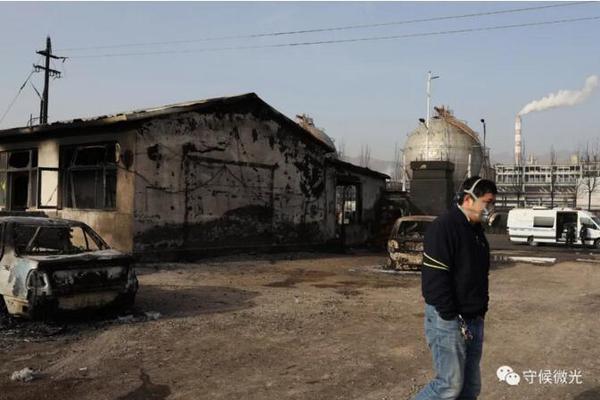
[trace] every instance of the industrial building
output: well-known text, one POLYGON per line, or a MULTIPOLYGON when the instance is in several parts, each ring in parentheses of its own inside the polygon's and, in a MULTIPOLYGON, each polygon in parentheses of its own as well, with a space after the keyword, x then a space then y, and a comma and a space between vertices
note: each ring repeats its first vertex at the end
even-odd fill
POLYGON ((388 175, 336 160, 334 143, 305 118, 298 123, 283 115, 251 92, 244 95, 190 102, 105 116, 0 131, 0 207, 5 210, 40 210, 51 216, 85 221, 115 248, 150 258, 158 256, 219 252, 225 250, 342 244, 347 245, 365 243, 377 232, 378 210, 388 175))
POLYGON ((567 207, 597 210, 600 209, 600 163, 582 163, 577 156, 571 157, 570 163, 540 164, 531 156, 525 165, 505 164, 498 164, 494 166, 496 176, 495 180, 499 192, 496 201, 497 206, 508 209, 516 207, 538 206, 553 207, 567 207))
MULTIPOLYGON (((436 113, 429 122, 423 120, 407 137, 404 148, 405 156, 408 163, 415 161, 447 161, 452 163, 454 167, 452 176, 454 189, 457 189, 467 176, 479 175, 484 162, 484 155, 483 146, 478 134, 463 121, 456 118, 450 109, 443 107, 434 107, 436 113)), ((412 178, 412 170, 408 169, 410 178, 412 178)))
POLYGON ((576 164, 566 165, 547 165, 535 164, 523 166, 511 164, 495 164, 496 182, 498 193, 496 202, 497 206, 507 209, 532 205, 554 207, 575 207, 576 203, 577 183, 581 175, 581 166, 576 164))
POLYGON ((523 147, 522 130, 522 116, 518 114, 515 120, 514 147, 514 164, 498 164, 494 166, 496 183, 498 188, 497 205, 502 208, 508 209, 516 207, 541 206, 550 207, 568 207, 592 210, 600 210, 600 163, 598 151, 587 151, 582 154, 573 154, 568 163, 561 163, 556 160, 547 164, 540 164, 531 153, 527 158, 523 147))
POLYGON ((410 192, 410 202, 415 213, 424 214, 438 215, 448 208, 455 193, 466 178, 472 176, 481 174, 486 164, 486 152, 478 134, 463 121, 456 118, 450 109, 443 107, 434 107, 436 114, 429 120, 420 120, 420 124, 408 135, 404 147, 404 170, 410 180, 408 187, 410 192))

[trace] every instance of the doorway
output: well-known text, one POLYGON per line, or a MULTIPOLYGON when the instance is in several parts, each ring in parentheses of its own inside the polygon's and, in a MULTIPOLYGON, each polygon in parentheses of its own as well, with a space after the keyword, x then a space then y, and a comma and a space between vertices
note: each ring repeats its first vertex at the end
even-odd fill
POLYGON ((10 172, 9 174, 10 200, 10 209, 16 211, 25 211, 28 206, 29 178, 29 171, 21 171, 19 172, 10 172))

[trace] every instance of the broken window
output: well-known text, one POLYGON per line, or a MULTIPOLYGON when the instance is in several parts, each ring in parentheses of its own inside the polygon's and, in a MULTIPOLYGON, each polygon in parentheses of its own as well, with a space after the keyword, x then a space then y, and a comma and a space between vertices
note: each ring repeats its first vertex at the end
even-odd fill
POLYGON ((114 209, 116 205, 116 179, 117 173, 116 150, 116 143, 104 143, 106 144, 84 145, 61 147, 61 163, 63 171, 63 205, 68 208, 91 209, 114 209))
POLYGON ((338 184, 336 187, 336 219, 338 224, 350 224, 360 222, 360 216, 361 204, 359 192, 360 184, 338 184))
POLYGON ((35 202, 37 190, 37 149, 28 149, 26 150, 20 150, 4 152, 0 152, 0 207, 6 209, 20 211, 36 206, 35 202))
POLYGON ((34 254, 39 255, 62 254, 76 254, 86 252, 99 250, 105 247, 103 243, 84 226, 48 226, 28 224, 16 224, 14 227, 14 242, 15 248, 18 254, 34 254))

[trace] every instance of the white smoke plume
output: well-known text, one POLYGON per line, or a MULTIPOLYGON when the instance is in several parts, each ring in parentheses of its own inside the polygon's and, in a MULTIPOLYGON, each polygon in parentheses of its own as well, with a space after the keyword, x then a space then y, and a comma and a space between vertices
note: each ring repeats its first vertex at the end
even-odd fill
POLYGON ((591 75, 586 79, 584 87, 580 90, 560 90, 556 93, 552 93, 538 100, 533 101, 524 106, 518 115, 524 115, 532 112, 541 111, 553 108, 576 105, 586 100, 598 86, 600 82, 597 75, 591 75))

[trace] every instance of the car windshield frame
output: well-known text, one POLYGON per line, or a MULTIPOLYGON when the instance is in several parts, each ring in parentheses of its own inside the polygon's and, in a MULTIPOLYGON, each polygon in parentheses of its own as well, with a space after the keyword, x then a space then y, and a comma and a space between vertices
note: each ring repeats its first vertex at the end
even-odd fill
POLYGON ((396 231, 396 235, 401 237, 406 236, 413 236, 416 234, 423 237, 428 226, 432 221, 424 219, 422 220, 404 220, 399 223, 396 231), (408 233, 407 228, 412 228, 408 233))
POLYGON ((110 248, 100 236, 88 226, 84 224, 58 224, 56 225, 19 222, 13 225, 14 242, 14 248, 17 255, 27 255, 31 256, 42 255, 68 255, 88 253, 100 250, 104 250, 110 248), (85 243, 85 248, 77 246, 73 244, 73 233, 75 229, 80 229, 85 243), (69 233, 68 238, 60 232, 53 238, 51 233, 45 244, 37 241, 53 229, 56 230, 62 230, 69 233), (18 243, 17 236, 27 233, 23 231, 23 229, 34 229, 27 239, 27 244, 18 243), (59 244, 64 245, 63 249, 60 249, 55 246, 44 246, 44 244, 54 245, 59 244), (53 239, 57 241, 53 243, 47 241, 53 239), (34 251, 36 248, 46 250, 34 251))

